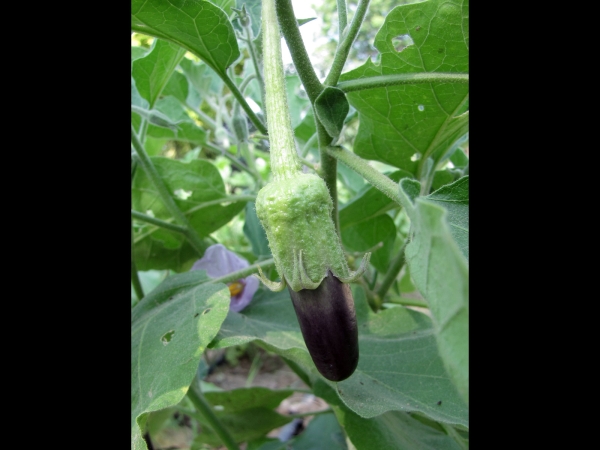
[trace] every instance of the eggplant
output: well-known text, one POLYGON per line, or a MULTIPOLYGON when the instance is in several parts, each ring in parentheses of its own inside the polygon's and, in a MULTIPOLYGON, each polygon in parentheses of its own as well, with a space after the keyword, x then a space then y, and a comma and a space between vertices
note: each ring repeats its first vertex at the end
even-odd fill
POLYGON ((343 283, 328 270, 327 275, 316 289, 304 289, 297 291, 288 288, 304 340, 314 363, 320 373, 330 381, 341 381, 351 376, 357 367, 359 357, 358 332, 355 309, 352 294, 348 284, 343 283))

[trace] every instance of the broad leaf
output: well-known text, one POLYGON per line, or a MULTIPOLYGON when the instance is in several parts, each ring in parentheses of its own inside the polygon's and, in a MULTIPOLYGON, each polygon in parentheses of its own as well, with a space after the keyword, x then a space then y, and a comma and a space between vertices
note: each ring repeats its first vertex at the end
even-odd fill
POLYGON ((400 182, 400 194, 403 205, 409 215, 414 231, 414 236, 406 248, 406 258, 414 283, 428 303, 432 314, 440 354, 448 372, 462 397, 468 402, 469 370, 468 355, 469 351, 468 332, 469 301, 468 264, 466 257, 468 253, 468 175, 426 197, 413 198, 416 182, 405 179, 400 182))
POLYGON ((447 212, 447 219, 450 231, 460 250, 468 261, 469 253, 469 177, 465 176, 451 184, 443 186, 436 191, 423 198, 441 206, 445 208, 447 212))
POLYGON ((397 233, 396 227, 392 218, 388 214, 383 214, 366 221, 356 223, 348 226, 341 229, 342 242, 349 250, 360 253, 372 251, 370 263, 379 271, 385 273, 388 268, 392 249, 397 233), (373 247, 377 246, 378 244, 382 246, 373 251, 373 247))
POLYGON ((179 0, 167 2, 160 0, 132 0, 131 7, 131 30, 171 41, 196 55, 219 74, 225 75, 225 71, 240 55, 236 37, 231 23, 226 13, 218 7, 207 1, 199 0, 179 0))
MULTIPOLYGON (((175 405, 183 398, 196 372, 202 354, 219 329, 229 309, 230 295, 229 289, 223 284, 206 284, 190 283, 190 274, 171 276, 156 289, 145 297, 132 311, 131 346, 131 432, 132 448, 146 448, 140 436, 146 419, 146 413, 175 405)), ((195 276, 196 280, 205 278, 202 274, 191 274, 195 276)))
MULTIPOLYGON (((420 411, 434 420, 468 425, 468 409, 456 392, 444 369, 443 363, 438 354, 431 322, 426 315, 403 308, 394 308, 375 314, 369 311, 363 289, 354 289, 354 295, 359 331, 360 358, 356 372, 349 378, 337 384, 337 393, 346 405, 360 416, 370 418, 391 410, 420 411), (443 400, 441 406, 437 405, 438 400, 443 400)), ((230 312, 216 338, 211 344, 210 348, 223 348, 256 340, 261 342, 269 349, 295 362, 316 377, 320 378, 308 353, 287 291, 275 293, 260 289, 249 306, 241 313, 230 312)), ((326 381, 332 387, 337 383, 326 381)))
POLYGON ((167 248, 162 241, 148 238, 144 238, 136 242, 133 253, 138 270, 171 270, 177 272, 186 272, 192 267, 193 263, 201 257, 195 249, 185 240, 179 248, 167 248))
POLYGON ((132 77, 136 80, 136 85, 140 95, 149 102, 149 109, 153 108, 160 95, 176 67, 185 54, 185 50, 179 46, 169 42, 160 39, 156 39, 150 52, 145 56, 134 61, 132 65, 132 77))
MULTIPOLYGON (((150 124, 147 130, 147 135, 153 138, 165 141, 170 140, 176 140, 185 142, 189 142, 195 145, 200 145, 206 141, 206 132, 195 123, 187 114, 178 100, 172 96, 167 96, 157 101, 155 109, 169 118, 176 125, 176 129, 170 129, 150 124)), ((132 124, 136 130, 139 125, 139 119, 137 114, 132 114, 132 124)))
POLYGON ((222 90, 224 83, 214 72, 210 70, 208 66, 202 62, 196 63, 189 59, 185 58, 181 61, 180 66, 190 83, 202 97, 207 97, 219 95, 222 90))
POLYGON ((255 202, 250 202, 246 204, 245 213, 245 222, 242 230, 252 246, 252 251, 255 256, 260 259, 263 259, 271 256, 271 252, 269 246, 265 231, 260 222, 256 214, 255 202))
MULTIPOLYGON (((340 209, 339 214, 340 223, 342 229, 351 225, 368 220, 379 215, 384 214, 391 209, 398 208, 398 204, 373 186, 369 185, 361 191, 345 205, 340 209)), ((410 173, 400 170, 389 174, 388 177, 395 182, 399 182, 400 178, 413 177, 410 173)), ((345 167, 343 164, 338 167, 345 167)))
MULTIPOLYGON (((468 131, 468 111, 464 113, 468 100, 468 84, 434 82, 436 83, 396 85, 347 93, 349 103, 359 111, 360 125, 354 144, 355 153, 364 158, 382 161, 416 174, 418 165, 430 156, 436 161, 440 160, 456 141, 468 131)), ((374 45, 381 53, 380 61, 376 64, 369 59, 363 66, 342 75, 341 81, 385 75, 430 72, 468 73, 468 28, 459 24, 468 25, 468 0, 431 0, 424 2, 397 6, 387 16, 384 24, 377 34, 374 45), (407 41, 407 35, 414 42, 404 48, 396 47, 398 41, 407 41)))
MULTIPOLYGON (((256 439, 281 426, 291 421, 293 418, 282 416, 273 410, 286 398, 292 395, 294 391, 289 389, 277 390, 272 390, 262 387, 251 387, 218 392, 208 392, 204 394, 208 403, 212 405, 216 416, 230 433, 236 442, 241 442, 256 439)), ((201 448, 198 444, 205 443, 216 446, 222 445, 221 440, 211 428, 209 423, 201 415, 193 415, 203 425, 202 431, 195 439, 192 448, 201 448)))
POLYGON ((337 88, 328 86, 321 93, 317 98, 314 105, 317 116, 329 135, 336 140, 340 134, 344 125, 344 121, 349 111, 349 104, 343 91, 337 88))
POLYGON ((295 391, 291 389, 272 390, 264 387, 252 387, 250 388, 241 388, 228 391, 221 391, 207 392, 204 394, 207 401, 213 405, 218 405, 220 411, 231 413, 242 411, 250 408, 263 407, 270 409, 274 409, 278 407, 283 400, 293 394, 295 391))
MULTIPOLYGON (((200 236, 206 236, 223 226, 243 209, 246 201, 228 202, 223 181, 217 168, 208 161, 195 160, 188 163, 161 157, 151 157, 152 162, 178 207, 186 216, 190 224, 200 236)), ((181 248, 186 239, 177 233, 149 225, 143 225, 134 234, 134 256, 137 262, 138 258, 144 258, 147 264, 141 265, 140 270, 163 269, 163 262, 159 260, 153 265, 153 248, 157 243, 159 248, 175 250, 181 248), (146 240, 153 240, 150 245, 146 240), (143 248, 145 253, 140 254, 143 248)), ((173 220, 144 171, 137 170, 132 187, 132 209, 166 221, 173 220)))
POLYGON ((332 407, 338 420, 343 427, 351 441, 357 450, 378 450, 382 449, 415 450, 461 450, 460 446, 450 437, 439 429, 426 425, 412 417, 410 413, 395 411, 390 411, 372 418, 362 418, 351 410, 337 398, 333 389, 320 380, 315 383, 314 390, 315 394, 327 401, 332 407))
POLYGON ((339 450, 345 450, 348 448, 346 442, 344 432, 337 420, 335 414, 322 414, 315 417, 310 422, 305 430, 293 441, 292 446, 293 450, 312 450, 316 449, 339 450))

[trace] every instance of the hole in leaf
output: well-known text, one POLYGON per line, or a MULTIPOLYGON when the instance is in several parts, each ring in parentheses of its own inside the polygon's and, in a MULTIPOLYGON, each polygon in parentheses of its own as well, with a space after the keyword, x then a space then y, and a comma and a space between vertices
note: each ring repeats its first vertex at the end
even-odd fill
POLYGON ((416 153, 412 155, 410 159, 414 162, 415 161, 419 160, 421 157, 422 156, 418 153, 416 153))
POLYGON ((174 330, 171 330, 167 332, 161 337, 162 344, 166 346, 171 340, 175 332, 174 330))
POLYGON ((414 44, 414 42, 410 36, 410 35, 406 34, 404 35, 400 35, 393 38, 392 39, 392 45, 397 52, 401 52, 402 51, 407 47, 414 44))
POLYGON ((420 111, 424 111, 425 109, 424 105, 418 105, 418 110, 420 111))

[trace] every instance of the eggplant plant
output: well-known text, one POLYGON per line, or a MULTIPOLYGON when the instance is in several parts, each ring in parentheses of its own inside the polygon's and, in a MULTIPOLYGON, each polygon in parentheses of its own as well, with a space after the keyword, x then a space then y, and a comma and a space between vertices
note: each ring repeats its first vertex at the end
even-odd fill
POLYGON ((131 245, 132 312, 131 449, 159 448, 184 416, 187 439, 178 448, 276 449, 281 448, 348 448, 365 449, 468 448, 468 206, 469 202, 468 79, 468 0, 387 1, 323 2, 316 17, 299 17, 291 0, 193 0, 174 2, 132 0, 131 97, 132 198, 131 245), (301 384, 273 390, 253 384, 250 374, 245 387, 225 390, 210 382, 210 352, 229 351, 248 344, 281 358, 301 384), (314 395, 327 403, 298 434, 285 432, 306 417, 279 413, 274 410, 295 392, 314 395), (335 47, 329 57, 316 58, 330 46, 317 49, 301 32, 316 22, 335 47), (281 46, 287 46, 293 64, 283 65, 281 46), (376 32, 372 42, 361 41, 376 32))

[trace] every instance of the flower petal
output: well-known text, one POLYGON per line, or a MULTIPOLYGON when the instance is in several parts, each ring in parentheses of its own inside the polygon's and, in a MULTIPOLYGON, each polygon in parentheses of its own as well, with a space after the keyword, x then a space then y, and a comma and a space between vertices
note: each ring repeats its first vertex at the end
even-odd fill
MULTIPOLYGON (((248 262, 221 244, 216 244, 209 247, 202 258, 195 262, 190 270, 205 270, 208 276, 212 278, 220 277, 245 268, 249 266, 248 262)), ((231 297, 230 308, 233 311, 238 312, 245 308, 251 301, 260 284, 258 279, 253 276, 249 276, 240 280, 244 287, 240 293, 231 297)))

